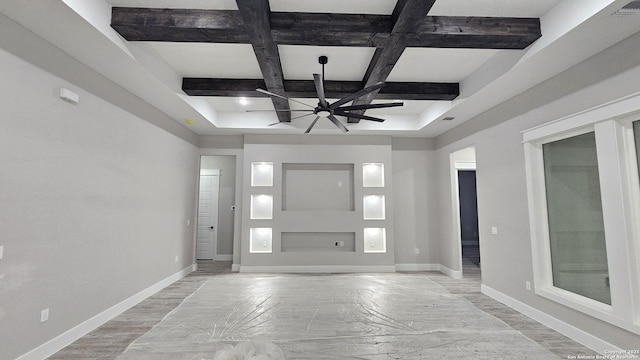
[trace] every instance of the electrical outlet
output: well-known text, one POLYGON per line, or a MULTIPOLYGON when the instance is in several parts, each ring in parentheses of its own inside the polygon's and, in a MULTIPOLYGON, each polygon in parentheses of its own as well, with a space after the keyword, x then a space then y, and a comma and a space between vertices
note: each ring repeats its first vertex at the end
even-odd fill
POLYGON ((525 284, 527 290, 530 291, 531 291, 531 285, 530 281, 526 281, 525 284))
POLYGON ((420 249, 419 248, 415 248, 414 251, 414 252, 416 255, 420 254, 420 249))
POLYGON ((491 228, 491 234, 494 235, 498 235, 498 228, 499 227, 493 226, 491 228))
POLYGON ((179 258, 177 254, 175 257, 175 262, 178 262, 179 260, 179 258))
POLYGON ((190 224, 190 219, 189 220, 188 218, 186 223, 188 227, 190 224))
POLYGON ((3 254, 4 246, 0 246, 0 260, 3 259, 3 254))
POLYGON ((42 323, 48 321, 49 315, 49 308, 48 308, 41 311, 40 322, 42 323))
POLYGON ((340 247, 344 247, 344 241, 339 241, 339 245, 340 247))

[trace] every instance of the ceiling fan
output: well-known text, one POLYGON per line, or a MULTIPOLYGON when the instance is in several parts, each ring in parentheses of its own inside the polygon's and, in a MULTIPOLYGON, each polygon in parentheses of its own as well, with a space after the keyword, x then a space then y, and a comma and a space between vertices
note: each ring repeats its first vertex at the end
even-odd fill
MULTIPOLYGON (((316 118, 311 122, 310 126, 306 129, 305 134, 310 132, 320 118, 327 118, 337 127, 343 132, 348 132, 346 126, 339 121, 335 116, 340 116, 379 122, 383 122, 386 120, 379 118, 351 112, 353 111, 403 106, 403 102, 396 102, 376 104, 369 104, 346 106, 342 106, 349 102, 366 95, 381 88, 385 85, 384 82, 377 83, 338 100, 333 103, 328 103, 325 97, 324 86, 324 66, 328 61, 327 56, 320 56, 318 60, 322 67, 322 74, 313 74, 315 86, 319 101, 317 106, 313 106, 263 89, 255 89, 257 91, 273 97, 281 98, 301 104, 311 108, 310 110, 296 110, 297 111, 308 111, 309 114, 304 115, 293 118, 292 120, 316 114, 316 118)), ((281 122, 270 124, 275 125, 281 122)), ((290 112, 295 110, 286 110, 290 112)))

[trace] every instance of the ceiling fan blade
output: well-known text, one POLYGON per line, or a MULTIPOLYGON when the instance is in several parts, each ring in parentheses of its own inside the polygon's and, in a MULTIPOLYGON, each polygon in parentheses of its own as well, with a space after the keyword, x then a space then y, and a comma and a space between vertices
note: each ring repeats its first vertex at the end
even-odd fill
POLYGON ((320 104, 323 108, 328 106, 327 102, 325 98, 324 88, 322 78, 323 77, 319 74, 313 74, 315 86, 319 100, 320 104))
POLYGON ((312 122, 308 128, 306 129, 305 134, 310 132, 311 130, 315 125, 320 118, 318 115, 312 122))
POLYGON ((359 114, 355 113, 341 112, 336 111, 334 114, 340 116, 350 117, 365 120, 367 120, 379 122, 384 122, 385 120, 380 118, 364 115, 359 114))
POLYGON ((333 115, 329 115, 327 118, 335 125, 344 133, 348 132, 349 130, 333 115))
POLYGON ((286 110, 281 110, 269 109, 266 109, 262 110, 245 110, 245 112, 311 112, 314 110, 290 110, 292 109, 286 110))
POLYGON ((345 97, 335 102, 329 106, 332 109, 336 109, 341 105, 372 92, 381 88, 386 84, 384 82, 381 82, 365 88, 359 91, 345 97))
MULTIPOLYGON (((313 115, 312 111, 311 113, 295 117, 291 118, 291 120, 302 118, 308 116, 313 115)), ((269 124, 268 125, 268 126, 272 126, 284 123, 286 124, 291 123, 288 121, 280 121, 275 123, 269 124)))
POLYGON ((346 106, 336 108, 335 110, 346 111, 360 110, 364 110, 380 108, 397 107, 405 105, 401 102, 394 102, 392 103, 369 104, 360 105, 346 106))
POLYGON ((303 115, 302 115, 295 117, 291 118, 291 120, 299 119, 305 117, 312 115, 314 115, 314 114, 312 111, 311 113, 303 115))
POLYGON ((263 93, 267 95, 284 99, 298 103, 306 106, 311 108, 315 108, 314 106, 307 104, 285 96, 270 92, 259 88, 255 90, 262 93, 263 93))

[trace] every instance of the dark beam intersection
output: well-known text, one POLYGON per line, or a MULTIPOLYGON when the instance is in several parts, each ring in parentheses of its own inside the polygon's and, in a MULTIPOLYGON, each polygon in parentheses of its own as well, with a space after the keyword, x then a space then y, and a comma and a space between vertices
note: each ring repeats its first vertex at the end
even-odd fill
MULTIPOLYGON (((459 84, 453 83, 405 82, 385 82, 394 67, 406 47, 494 49, 525 49, 542 35, 538 18, 458 17, 426 16, 435 0, 398 0, 392 15, 314 13, 271 12, 268 0, 236 0, 239 10, 158 9, 113 7, 111 26, 128 41, 138 41, 232 43, 252 44, 264 79, 233 79, 183 78, 183 92, 193 96, 228 96, 263 97, 267 95, 255 92, 258 87, 283 96, 301 98, 318 98, 313 81, 284 80, 277 45, 349 46, 356 47, 375 47, 376 51, 362 81, 325 81, 325 91, 327 98, 341 98, 378 82, 386 83, 382 89, 354 101, 354 105, 370 104, 373 98, 395 100, 452 100, 459 95, 459 84)), ((289 110, 288 100, 271 97, 276 110, 289 110)), ((290 112, 278 111, 279 121, 290 121, 290 112)), ((354 117, 348 122, 359 122, 354 117)))

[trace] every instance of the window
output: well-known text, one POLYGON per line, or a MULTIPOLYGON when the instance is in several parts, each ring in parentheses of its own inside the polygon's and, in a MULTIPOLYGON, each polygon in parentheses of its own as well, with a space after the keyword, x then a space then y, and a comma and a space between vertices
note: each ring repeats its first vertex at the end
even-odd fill
POLYGON ((640 122, 639 118, 640 94, 616 101, 532 128, 523 132, 529 211, 534 287, 535 294, 640 335, 640 225, 637 220, 640 216, 640 122))
POLYGON ((545 184, 553 285, 557 287, 610 305, 611 301, 605 237, 596 149, 595 132, 589 132, 584 134, 544 144, 543 148, 545 184))

